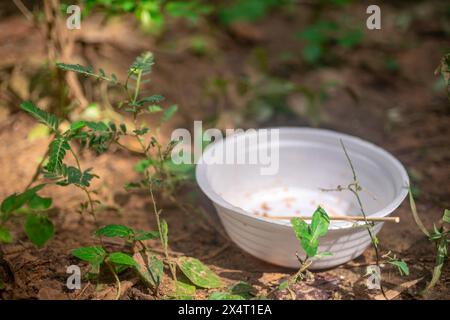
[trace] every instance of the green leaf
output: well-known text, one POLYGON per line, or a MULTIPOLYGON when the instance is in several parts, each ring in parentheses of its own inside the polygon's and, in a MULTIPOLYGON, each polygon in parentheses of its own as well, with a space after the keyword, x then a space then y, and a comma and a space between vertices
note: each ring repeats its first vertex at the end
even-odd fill
POLYGON ((62 136, 58 136, 51 142, 50 147, 49 159, 48 163, 45 168, 51 173, 61 173, 65 170, 63 162, 64 158, 66 154, 66 151, 70 149, 70 146, 66 137, 62 136))
POLYGON ((99 73, 97 74, 94 69, 90 67, 86 67, 78 64, 74 64, 56 63, 56 66, 62 70, 75 72, 81 74, 85 76, 88 76, 107 81, 112 82, 110 83, 116 84, 117 82, 117 78, 113 75, 112 74, 110 78, 106 76, 105 72, 101 69, 99 69, 99 73))
POLYGON ((100 266, 107 254, 105 250, 101 247, 95 246, 91 247, 82 247, 72 250, 72 255, 82 260, 90 263, 91 265, 96 266, 100 266))
POLYGON ((123 134, 126 134, 127 132, 127 128, 125 124, 123 123, 120 124, 120 129, 123 134))
POLYGON ((319 207, 318 207, 314 213, 312 218, 311 227, 311 234, 313 239, 317 239, 322 236, 326 235, 328 231, 328 229, 330 221, 328 216, 326 212, 323 208, 319 207))
POLYGON ((196 290, 195 286, 192 285, 179 280, 175 282, 175 297, 176 299, 185 300, 193 300, 195 295, 196 290))
POLYGON ((445 209, 444 212, 442 220, 447 223, 450 223, 450 211, 449 209, 445 209))
POLYGON ((2 226, 0 226, 0 243, 11 243, 13 240, 12 236, 10 232, 6 227, 2 226))
POLYGON ((245 300, 245 298, 239 295, 232 294, 227 292, 213 292, 213 293, 209 295, 208 300, 245 300))
POLYGON ((283 281, 279 284, 278 289, 280 290, 284 290, 288 288, 289 286, 289 280, 284 280, 286 281, 283 281))
POLYGON ((221 279, 199 260, 191 257, 180 257, 177 261, 178 266, 185 276, 194 284, 199 287, 204 288, 218 288, 223 286, 221 279))
POLYGON ((308 236, 309 234, 309 228, 307 223, 301 219, 296 217, 292 217, 294 218, 291 218, 291 222, 292 226, 297 238, 301 241, 303 238, 308 236))
POLYGON ((138 265, 134 259, 130 255, 120 252, 115 252, 108 255, 108 260, 113 263, 115 264, 119 264, 137 267, 138 265))
POLYGON ((17 206, 17 194, 13 194, 4 199, 0 207, 1 213, 1 220, 4 221, 8 220, 10 213, 19 208, 21 208, 17 206))
POLYGON ((28 203, 28 205, 31 209, 36 210, 45 210, 51 207, 52 203, 52 198, 43 198, 36 194, 35 193, 28 203))
POLYGON ((170 107, 164 110, 163 114, 161 119, 162 123, 168 122, 173 116, 178 109, 178 106, 176 105, 171 105, 170 107))
POLYGON ((229 291, 231 294, 239 296, 243 298, 244 299, 248 299, 252 298, 254 290, 254 288, 249 284, 245 282, 238 282, 231 287, 229 291))
POLYGON ((319 244, 318 239, 323 236, 328 232, 329 222, 329 218, 325 210, 320 207, 318 207, 314 213, 312 219, 311 225, 309 225, 304 221, 298 218, 292 218, 291 221, 292 226, 297 238, 299 239, 302 247, 305 251, 308 257, 312 258, 312 257, 316 256, 319 244))
POLYGON ((97 76, 97 75, 94 70, 90 67, 86 67, 79 64, 70 64, 60 63, 56 63, 56 66, 61 69, 66 71, 70 71, 82 74, 86 76, 97 76))
POLYGON ((154 288, 158 288, 162 278, 164 274, 164 266, 163 262, 155 256, 149 256, 147 252, 136 252, 133 257, 136 262, 136 270, 144 282, 148 285, 154 288))
POLYGON ((86 126, 86 122, 81 120, 79 121, 78 121, 71 123, 70 128, 71 131, 76 131, 85 127, 86 126))
POLYGON ((133 130, 133 133, 138 136, 143 135, 145 135, 149 130, 149 128, 144 127, 144 128, 133 130))
POLYGON ((4 199, 0 207, 1 215, 1 220, 6 221, 9 217, 10 213, 20 208, 30 201, 38 191, 42 189, 46 184, 41 184, 31 188, 20 194, 15 193, 11 195, 4 199))
POLYGON ((54 131, 58 131, 57 130, 59 123, 58 118, 54 115, 50 114, 34 105, 31 101, 26 101, 21 103, 20 108, 31 115, 32 116, 36 119, 43 124, 47 126, 54 131))
POLYGON ((157 105, 151 105, 149 106, 148 107, 148 111, 151 113, 161 112, 163 109, 162 110, 161 106, 157 105))
POLYGON ((148 231, 150 232, 140 230, 135 233, 134 240, 141 241, 145 240, 158 239, 159 237, 159 232, 157 231, 148 231))
POLYGON ((33 214, 28 214, 25 224, 25 232, 32 243, 39 247, 44 246, 47 241, 53 236, 54 232, 54 227, 51 221, 46 216, 42 216, 33 214))
POLYGON ((111 237, 130 238, 134 235, 134 231, 130 228, 126 226, 122 225, 117 225, 111 224, 101 228, 95 232, 95 235, 100 236, 111 237))
POLYGON ((388 263, 390 263, 392 265, 396 266, 401 276, 405 275, 408 276, 409 274, 409 268, 405 261, 401 260, 396 260, 392 259, 394 260, 389 260, 388 263))
POLYGON ((151 52, 146 52, 144 53, 138 57, 136 59, 131 66, 128 71, 129 75, 133 74, 136 75, 140 73, 150 73, 152 65, 154 64, 153 55, 151 52))
POLYGON ((95 177, 99 177, 96 175, 91 173, 91 168, 87 169, 83 172, 81 172, 78 168, 70 166, 65 168, 65 172, 63 174, 66 178, 63 180, 57 182, 58 185, 62 186, 66 186, 72 184, 74 184, 83 187, 89 187, 90 185, 90 181, 95 177))
POLYGON ((154 161, 151 159, 142 159, 134 166, 134 170, 139 173, 144 173, 146 169, 150 167, 150 166, 154 164, 154 161))
POLYGON ((145 103, 152 103, 152 104, 162 102, 165 98, 161 95, 156 94, 148 97, 145 97, 143 98, 138 101, 137 102, 138 105, 142 105, 145 103))

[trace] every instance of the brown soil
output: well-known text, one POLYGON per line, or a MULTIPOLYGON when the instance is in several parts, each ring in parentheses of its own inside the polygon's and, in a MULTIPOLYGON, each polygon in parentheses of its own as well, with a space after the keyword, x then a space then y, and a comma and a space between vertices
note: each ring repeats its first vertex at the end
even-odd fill
MULTIPOLYGON (((156 41, 136 31, 130 22, 114 21, 98 29, 96 19, 87 19, 82 29, 83 35, 77 53, 78 60, 121 74, 139 52, 150 49, 155 53, 156 63, 152 88, 180 106, 180 111, 173 126, 190 128, 193 119, 205 119, 218 114, 218 105, 223 107, 218 121, 225 126, 230 123, 229 114, 236 111, 241 102, 231 94, 227 96, 209 96, 205 94, 205 80, 219 75, 232 80, 248 70, 248 55, 257 45, 266 48, 273 71, 293 81, 313 86, 324 81, 337 80, 346 86, 336 88, 322 107, 321 127, 349 133, 378 144, 393 154, 413 173, 415 185, 419 188, 418 209, 427 227, 439 222, 443 209, 450 207, 450 107, 444 91, 432 89, 437 80, 433 73, 449 40, 434 23, 426 23, 418 16, 409 30, 399 32, 394 25, 395 14, 407 9, 386 5, 385 28, 381 31, 367 32, 360 48, 340 55, 346 60, 338 66, 308 69, 298 61, 282 62, 278 60, 280 48, 298 53, 301 47, 291 34, 306 24, 305 13, 294 13, 292 17, 278 13, 253 27, 241 26, 232 32, 201 26, 192 30, 181 24, 172 26, 162 40, 156 41), (199 58, 185 48, 183 39, 197 31, 210 36, 214 45, 213 53, 199 58), (395 57, 400 69, 391 73, 383 69, 382 58, 387 55, 395 57), (176 42, 178 49, 173 53, 167 44, 176 42)), ((93 234, 95 226, 91 217, 76 212, 84 195, 75 189, 54 187, 44 191, 55 200, 50 215, 56 227, 55 237, 42 249, 37 249, 27 239, 18 220, 14 222, 15 244, 3 245, 4 257, 12 272, 0 297, 7 299, 109 299, 115 296, 114 283, 83 282, 83 289, 72 292, 65 287, 67 266, 81 263, 70 255, 71 248, 96 244, 93 234)), ((48 144, 45 137, 31 142, 26 136, 35 122, 17 110, 17 101, 24 97, 17 89, 27 85, 27 66, 36 66, 44 58, 43 39, 22 16, 8 16, 0 22, 1 81, 8 84, 16 95, 2 96, 0 108, 0 199, 25 187, 48 144)), ((293 271, 267 264, 243 252, 217 230, 223 230, 214 213, 193 183, 177 196, 177 201, 186 202, 195 194, 195 205, 203 204, 211 215, 209 220, 195 213, 186 214, 168 201, 159 200, 170 227, 170 248, 173 253, 196 257, 206 263, 228 283, 246 281, 252 284, 260 294, 266 294, 293 271)), ((149 198, 144 193, 124 191, 123 185, 137 176, 132 167, 139 160, 127 152, 113 150, 96 158, 86 152, 81 160, 86 168, 92 166, 101 178, 93 186, 99 190, 98 198, 109 205, 122 208, 120 212, 106 208, 97 214, 100 225, 112 223, 153 230, 154 222, 149 198)), ((391 289, 412 280, 420 279, 395 298, 402 299, 423 299, 418 293, 430 279, 434 261, 434 248, 415 225, 406 201, 397 211, 402 223, 385 225, 379 236, 381 252, 390 250, 408 262, 411 272, 408 277, 399 277, 393 267, 385 266, 383 276, 386 288, 391 289)), ((372 299, 379 293, 366 290, 365 281, 366 266, 374 261, 373 250, 367 249, 363 256, 335 269, 315 273, 317 279, 300 284, 293 289, 301 299, 372 299)), ((122 277, 123 299, 154 299, 149 290, 143 286, 133 274, 127 273, 122 277)), ((449 299, 450 270, 446 267, 437 286, 427 298, 449 299)), ((305 117, 280 117, 265 125, 305 125, 305 117)), ((415 12, 426 6, 430 22, 439 12, 434 1, 420 3, 409 10, 415 12)), ((366 16, 364 4, 350 7, 355 17, 363 22, 366 16)), ((291 298, 288 292, 277 294, 277 298, 291 298)), ((198 290, 198 298, 204 298, 207 292, 198 290)), ((111 243, 109 247, 119 249, 119 245, 111 243)), ((158 244, 149 242, 156 249, 158 244)))

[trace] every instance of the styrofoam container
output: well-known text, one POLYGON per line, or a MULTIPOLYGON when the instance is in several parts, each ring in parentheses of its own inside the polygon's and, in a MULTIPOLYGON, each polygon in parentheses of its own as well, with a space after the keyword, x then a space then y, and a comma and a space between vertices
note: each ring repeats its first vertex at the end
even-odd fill
MULTIPOLYGON (((238 143, 248 142, 249 133, 236 134, 211 144, 205 151, 196 168, 196 178, 201 189, 213 203, 228 235, 243 250, 260 259, 281 266, 296 268, 300 265, 295 252, 304 257, 304 254, 288 220, 275 220, 264 217, 264 213, 280 216, 289 215, 311 216, 319 204, 331 215, 360 215, 360 210, 355 198, 349 191, 327 192, 321 190, 335 188, 339 185, 346 187, 352 180, 352 173, 340 143, 342 139, 354 166, 358 180, 363 189, 360 195, 367 216, 382 217, 390 215, 401 203, 407 195, 408 176, 402 164, 389 153, 373 144, 349 135, 326 130, 307 128, 279 128, 279 169, 275 175, 261 175, 261 164, 208 164, 204 159, 228 144, 232 146, 238 143)), ((367 229, 362 223, 357 224, 341 221, 331 221, 329 232, 319 240, 319 252, 327 251, 333 254, 313 262, 310 269, 321 269, 333 267, 347 262, 361 255, 371 242, 367 229)), ((272 141, 250 146, 256 148, 270 148, 272 141)), ((376 234, 381 230, 383 223, 376 223, 374 230, 376 234)))

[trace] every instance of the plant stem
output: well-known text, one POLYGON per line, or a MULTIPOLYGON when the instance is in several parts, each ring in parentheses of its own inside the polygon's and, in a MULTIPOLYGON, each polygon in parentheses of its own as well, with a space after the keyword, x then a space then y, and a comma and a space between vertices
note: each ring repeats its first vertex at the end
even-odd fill
MULTIPOLYGON (((160 240, 163 247, 165 257, 169 266, 174 281, 177 281, 176 272, 176 270, 173 265, 168 252, 168 248, 163 236, 160 219, 160 213, 157 209, 156 203, 153 192, 152 187, 150 182, 149 186, 149 190, 153 206, 155 216, 157 224, 160 237, 160 240)), ((148 173, 145 174, 148 176, 148 173)))
MULTIPOLYGON (((357 200, 361 213, 364 218, 365 224, 367 227, 368 232, 371 239, 372 246, 373 246, 376 258, 376 264, 380 271, 381 270, 380 265, 380 256, 377 243, 378 241, 376 237, 372 232, 372 228, 374 224, 369 222, 366 215, 362 202, 359 195, 359 191, 361 188, 359 184, 354 166, 350 158, 342 139, 340 139, 340 142, 348 162, 352 172, 353 178, 353 182, 348 186, 348 190, 352 192, 357 200)), ((388 299, 386 295, 382 283, 380 276, 380 289, 384 297, 388 299)))
POLYGON ((414 198, 412 194, 411 188, 409 186, 409 200, 412 213, 414 219, 417 225, 422 232, 428 237, 430 236, 430 234, 424 225, 419 216, 417 210, 414 198))
POLYGON ((110 270, 114 277, 117 285, 117 293, 115 299, 115 300, 119 300, 121 295, 121 286, 120 279, 118 277, 117 273, 115 271, 113 266, 108 262, 106 262, 106 264, 110 270))
POLYGON ((25 190, 29 189, 31 186, 37 179, 41 171, 43 164, 48 156, 50 151, 50 150, 48 147, 47 149, 41 160, 38 165, 30 181, 25 188, 25 190))

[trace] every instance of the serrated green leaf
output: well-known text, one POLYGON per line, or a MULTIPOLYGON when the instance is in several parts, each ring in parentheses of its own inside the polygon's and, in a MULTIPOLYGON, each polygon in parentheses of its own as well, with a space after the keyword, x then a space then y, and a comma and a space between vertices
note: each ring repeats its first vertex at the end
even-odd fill
POLYGON ((81 74, 85 76, 93 77, 98 79, 107 81, 112 83, 115 84, 117 83, 117 77, 113 74, 112 73, 111 78, 107 77, 103 69, 99 69, 99 73, 97 74, 93 68, 80 65, 81 64, 74 64, 56 63, 56 66, 62 70, 75 72, 81 74))
POLYGON ((56 63, 56 66, 61 69, 66 71, 70 71, 82 74, 86 76, 97 76, 97 75, 93 69, 94 68, 88 67, 86 67, 79 64, 70 64, 60 63, 56 63))
POLYGON ((168 122, 171 119, 178 109, 178 106, 176 105, 171 105, 170 107, 164 110, 163 114, 161 119, 162 123, 168 122))
POLYGON ((194 284, 199 287, 204 288, 218 288, 223 286, 221 279, 206 266, 202 262, 195 258, 189 257, 180 257, 177 261, 178 266, 185 276, 194 284))
POLYGON ((10 232, 6 227, 2 226, 0 226, 0 243, 11 243, 13 240, 12 236, 10 232))
POLYGON ((103 261, 106 256, 106 252, 102 247, 94 246, 92 247, 82 247, 72 250, 72 255, 84 261, 88 262, 94 266, 99 266, 103 261))
POLYGON ((111 224, 101 228, 95 232, 95 235, 100 236, 111 237, 130 238, 134 235, 134 231, 130 228, 126 226, 122 225, 117 225, 111 224))
POLYGON ((58 119, 56 116, 49 113, 39 108, 29 101, 26 101, 21 103, 20 108, 23 110, 28 113, 36 119, 43 124, 47 126, 54 131, 58 131, 57 130, 59 123, 58 119))
POLYGON ((138 265, 134 259, 130 255, 120 252, 115 252, 108 255, 108 261, 109 261, 115 264, 120 264, 137 267, 138 265))
POLYGON ((28 237, 32 243, 39 247, 44 246, 47 241, 53 236, 54 232, 54 227, 52 222, 46 216, 42 216, 33 214, 28 214, 25 224, 25 232, 28 237))
POLYGON ((66 137, 62 136, 58 136, 51 142, 50 146, 49 159, 48 163, 45 168, 48 172, 53 173, 61 173, 65 170, 64 167, 63 161, 67 151, 71 148, 66 137))

